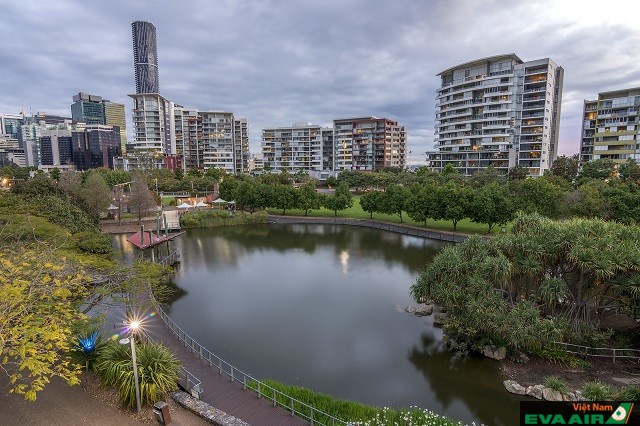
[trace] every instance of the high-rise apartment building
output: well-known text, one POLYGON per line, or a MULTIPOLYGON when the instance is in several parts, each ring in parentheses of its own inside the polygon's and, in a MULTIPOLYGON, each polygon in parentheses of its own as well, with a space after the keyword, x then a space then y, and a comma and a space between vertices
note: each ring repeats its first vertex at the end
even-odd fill
POLYGON ((131 24, 132 30, 136 92, 137 93, 159 93, 159 80, 157 50, 156 29, 152 23, 143 21, 136 21, 131 24))
POLYGON ((580 157, 581 162, 599 159, 610 159, 620 164, 630 159, 640 162, 640 88, 633 88, 599 93, 597 100, 584 101, 583 124, 580 157))
POLYGON ((308 123, 296 123, 289 127, 262 129, 262 140, 263 166, 265 170, 274 173, 285 171, 293 174, 299 171, 309 173, 323 171, 323 131, 331 131, 331 129, 308 123))
POLYGON ((234 118, 234 170, 236 174, 241 173, 246 175, 249 171, 249 143, 248 122, 247 118, 234 118))
POLYGON ((20 126, 25 123, 24 122, 25 117, 23 113, 19 114, 0 114, 0 135, 7 135, 14 139, 18 139, 20 130, 20 126))
POLYGON ((563 69, 548 58, 525 62, 513 53, 471 61, 448 69, 440 73, 441 85, 437 92, 435 152, 428 153, 427 159, 431 167, 440 170, 449 164, 467 176, 492 165, 498 172, 505 173, 516 165, 528 167, 530 176, 542 176, 545 170, 549 169, 557 155, 559 122, 563 80, 563 69))
POLYGON ((333 119, 333 145, 334 149, 333 160, 333 170, 337 171, 348 170, 377 170, 387 167, 405 168, 406 162, 406 132, 404 126, 400 126, 397 122, 386 118, 370 117, 360 117, 356 118, 333 119))
POLYGON ((134 140, 134 149, 146 149, 155 151, 159 154, 170 155, 176 155, 176 139, 174 117, 174 103, 168 99, 156 93, 128 94, 134 101, 133 112, 134 140))

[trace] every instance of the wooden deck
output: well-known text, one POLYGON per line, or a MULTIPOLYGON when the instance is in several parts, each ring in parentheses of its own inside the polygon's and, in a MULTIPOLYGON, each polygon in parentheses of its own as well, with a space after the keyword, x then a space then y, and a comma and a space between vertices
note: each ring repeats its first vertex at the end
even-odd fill
POLYGON ((156 315, 145 320, 145 330, 154 341, 159 341, 172 350, 175 355, 187 370, 202 382, 202 392, 199 398, 210 405, 244 421, 254 426, 271 425, 277 426, 300 425, 308 425, 309 423, 299 417, 295 417, 289 412, 279 407, 274 407, 270 401, 257 397, 255 393, 244 389, 242 383, 230 381, 226 375, 219 373, 217 368, 213 368, 202 362, 198 355, 194 353, 180 341, 176 335, 169 329, 160 317, 156 315))

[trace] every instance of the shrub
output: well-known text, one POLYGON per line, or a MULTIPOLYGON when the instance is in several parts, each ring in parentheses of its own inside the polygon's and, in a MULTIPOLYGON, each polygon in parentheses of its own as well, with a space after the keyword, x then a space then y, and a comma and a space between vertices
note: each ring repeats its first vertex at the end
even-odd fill
POLYGON ((97 331, 94 331, 77 337, 77 342, 70 354, 71 359, 76 363, 84 366, 86 370, 92 369, 95 370, 95 362, 100 356, 107 344, 107 342, 101 334, 97 331))
POLYGON ((588 401, 595 401, 614 400, 614 391, 610 386, 599 381, 592 381, 584 384, 582 388, 582 396, 588 401))
POLYGON ((544 386, 559 392, 563 394, 567 393, 569 389, 565 381, 561 379, 556 376, 547 376, 543 382, 544 386))
POLYGON ((640 401, 640 387, 636 385, 629 385, 624 387, 620 390, 616 400, 625 401, 640 401))
POLYGON ((95 232, 81 232, 74 235, 74 237, 77 246, 81 251, 94 254, 109 254, 113 252, 113 245, 109 235, 95 232))
MULTIPOLYGON (((151 405, 158 401, 165 393, 174 390, 177 386, 180 363, 167 348, 159 344, 153 343, 143 343, 136 346, 138 373, 141 401, 141 405, 151 405)), ((134 376, 133 372, 130 345, 121 345, 116 342, 112 342, 106 346, 100 355, 96 363, 95 369, 105 384, 118 387, 121 400, 126 406, 132 407, 136 404, 134 376)))

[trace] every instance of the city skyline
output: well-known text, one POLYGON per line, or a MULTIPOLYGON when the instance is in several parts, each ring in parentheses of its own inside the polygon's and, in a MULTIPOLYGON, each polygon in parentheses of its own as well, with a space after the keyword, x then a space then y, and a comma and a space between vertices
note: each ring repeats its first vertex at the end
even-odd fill
POLYGON ((412 163, 423 161, 422 153, 433 148, 436 96, 440 81, 436 74, 451 66, 481 57, 517 53, 524 61, 549 57, 565 69, 565 78, 558 155, 577 153, 580 145, 583 100, 595 98, 600 92, 640 86, 640 70, 634 65, 640 35, 634 28, 630 1, 612 2, 610 9, 587 0, 577 10, 562 2, 511 2, 507 8, 496 2, 470 4, 461 1, 424 3, 415 0, 399 4, 383 2, 250 2, 198 3, 188 8, 170 4, 152 8, 142 3, 114 2, 90 5, 71 0, 48 4, 12 1, 5 2, 8 19, 0 29, 7 42, 0 49, 4 77, 0 83, 0 112, 5 114, 46 112, 50 114, 69 115, 70 96, 79 92, 96 93, 125 105, 130 142, 132 101, 126 94, 135 92, 131 45, 131 23, 139 20, 153 23, 157 30, 158 65, 163 83, 162 95, 189 108, 230 111, 249 120, 251 153, 260 152, 261 129, 285 126, 304 121, 327 126, 334 117, 369 116, 387 117, 402 123, 407 128, 407 151, 412 151, 412 163), (91 31, 79 36, 77 22, 91 22, 91 31))

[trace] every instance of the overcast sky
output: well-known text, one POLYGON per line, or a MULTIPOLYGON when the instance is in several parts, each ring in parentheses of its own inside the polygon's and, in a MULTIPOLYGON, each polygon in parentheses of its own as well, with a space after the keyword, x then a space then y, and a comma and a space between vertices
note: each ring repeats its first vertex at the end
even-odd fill
POLYGON ((297 121, 329 125, 334 118, 371 115, 393 119, 406 126, 413 164, 424 161, 424 152, 433 147, 435 97, 440 71, 470 60, 512 52, 525 61, 549 57, 565 69, 559 150, 560 155, 578 152, 583 100, 596 98, 599 92, 640 86, 640 5, 633 0, 624 1, 416 0, 206 0, 160 1, 120 0, 99 1, 61 0, 52 1, 0 0, 0 113, 39 112, 70 116, 71 97, 81 91, 126 104, 127 123, 130 128, 132 100, 126 95, 135 91, 131 30, 132 20, 151 21, 157 28, 160 93, 178 104, 203 110, 225 110, 249 119, 251 153, 259 153, 261 128, 288 126, 297 121))

